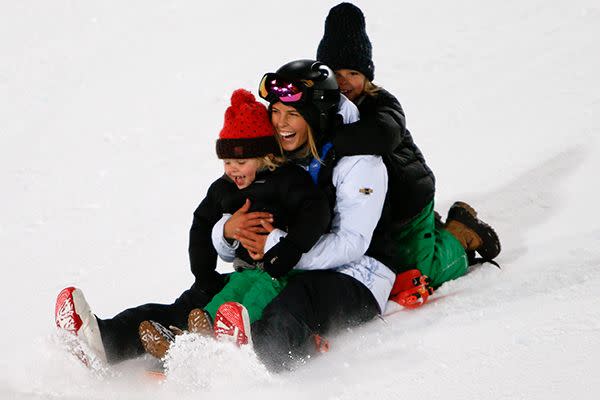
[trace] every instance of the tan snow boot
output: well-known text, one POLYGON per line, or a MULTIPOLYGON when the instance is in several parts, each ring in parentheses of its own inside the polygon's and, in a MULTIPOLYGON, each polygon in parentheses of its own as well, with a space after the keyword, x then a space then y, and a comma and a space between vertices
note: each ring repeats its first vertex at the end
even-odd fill
POLYGON ((468 252, 476 251, 482 257, 484 261, 490 261, 497 257, 501 250, 501 246, 498 236, 492 227, 479 219, 475 210, 467 203, 458 201, 454 203, 450 209, 446 220, 445 229, 455 236, 465 249, 468 252))

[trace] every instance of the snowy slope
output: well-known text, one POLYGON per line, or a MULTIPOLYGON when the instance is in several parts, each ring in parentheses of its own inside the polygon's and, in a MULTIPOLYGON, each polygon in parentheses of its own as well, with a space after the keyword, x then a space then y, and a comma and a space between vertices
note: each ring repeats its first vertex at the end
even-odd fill
POLYGON ((170 302, 193 281, 187 265, 187 236, 192 213, 210 183, 222 171, 213 149, 230 93, 239 86, 254 90, 262 74, 294 58, 314 57, 327 11, 338 1, 274 2, 225 2, 159 1, 49 2, 31 1, 0 1, 0 257, 4 277, 0 305, 0 397, 8 399, 202 398, 212 396, 270 399, 290 398, 359 399, 364 397, 450 399, 596 399, 600 394, 600 381, 595 360, 600 354, 600 231, 598 175, 600 168, 600 5, 595 0, 533 0, 486 2, 471 0, 418 2, 356 1, 366 14, 368 30, 373 43, 376 81, 398 96, 407 113, 408 126, 438 177, 437 207, 443 214, 456 198, 474 203, 481 216, 495 226, 503 242, 502 271, 488 265, 443 286, 423 309, 401 312, 336 337, 331 352, 292 374, 268 376, 249 352, 237 352, 209 343, 185 343, 180 347, 197 351, 173 355, 173 379, 162 386, 142 381, 137 372, 144 360, 128 362, 100 376, 88 372, 62 350, 51 321, 55 296, 66 284, 81 286, 96 314, 106 318, 128 307, 148 302, 170 302))

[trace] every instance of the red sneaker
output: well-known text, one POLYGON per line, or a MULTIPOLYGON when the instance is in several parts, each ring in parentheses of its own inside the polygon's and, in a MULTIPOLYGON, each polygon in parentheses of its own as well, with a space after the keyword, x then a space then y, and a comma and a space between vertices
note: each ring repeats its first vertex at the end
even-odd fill
POLYGON ((67 287, 58 294, 55 307, 55 321, 58 328, 65 330, 76 336, 82 325, 82 321, 79 315, 75 310, 73 298, 73 292, 78 289, 72 287, 67 287))
MULTIPOLYGON (((55 307, 55 321, 58 328, 78 337, 95 356, 106 362, 106 355, 97 320, 95 316, 91 311, 89 306, 81 290, 73 287, 67 287, 58 294, 55 307)), ((81 359, 83 363, 89 366, 91 361, 89 356, 80 353, 81 350, 77 350, 76 355, 81 359)))
POLYGON ((219 307, 216 314, 214 324, 214 333, 216 338, 220 340, 224 339, 228 339, 234 342, 239 346, 242 345, 251 344, 250 323, 248 312, 246 308, 242 304, 235 302, 226 302, 219 307))

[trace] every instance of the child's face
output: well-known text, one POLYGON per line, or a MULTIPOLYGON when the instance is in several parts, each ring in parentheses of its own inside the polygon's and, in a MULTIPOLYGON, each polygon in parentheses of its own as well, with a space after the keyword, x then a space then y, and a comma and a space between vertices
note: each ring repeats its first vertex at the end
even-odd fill
POLYGON ((240 189, 248 187, 255 180, 257 171, 260 165, 259 159, 253 158, 249 159, 223 159, 225 173, 236 185, 240 189))
POLYGON ((294 107, 278 102, 272 106, 271 117, 271 121, 276 131, 278 140, 285 151, 293 151, 304 145, 308 140, 308 125, 302 116, 294 107))
POLYGON ((342 94, 344 94, 349 100, 354 101, 363 93, 366 81, 366 77, 358 71, 349 69, 341 69, 335 71, 336 78, 342 94))

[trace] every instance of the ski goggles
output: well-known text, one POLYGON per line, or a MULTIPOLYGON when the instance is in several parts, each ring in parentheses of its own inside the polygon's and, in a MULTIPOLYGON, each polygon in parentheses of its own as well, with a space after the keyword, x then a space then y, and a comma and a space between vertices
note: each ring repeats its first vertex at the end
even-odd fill
POLYGON ((263 76, 259 86, 259 96, 270 103, 280 101, 284 103, 297 103, 302 101, 307 95, 307 87, 301 83, 297 83, 292 81, 286 80, 274 73, 268 73, 263 76))

